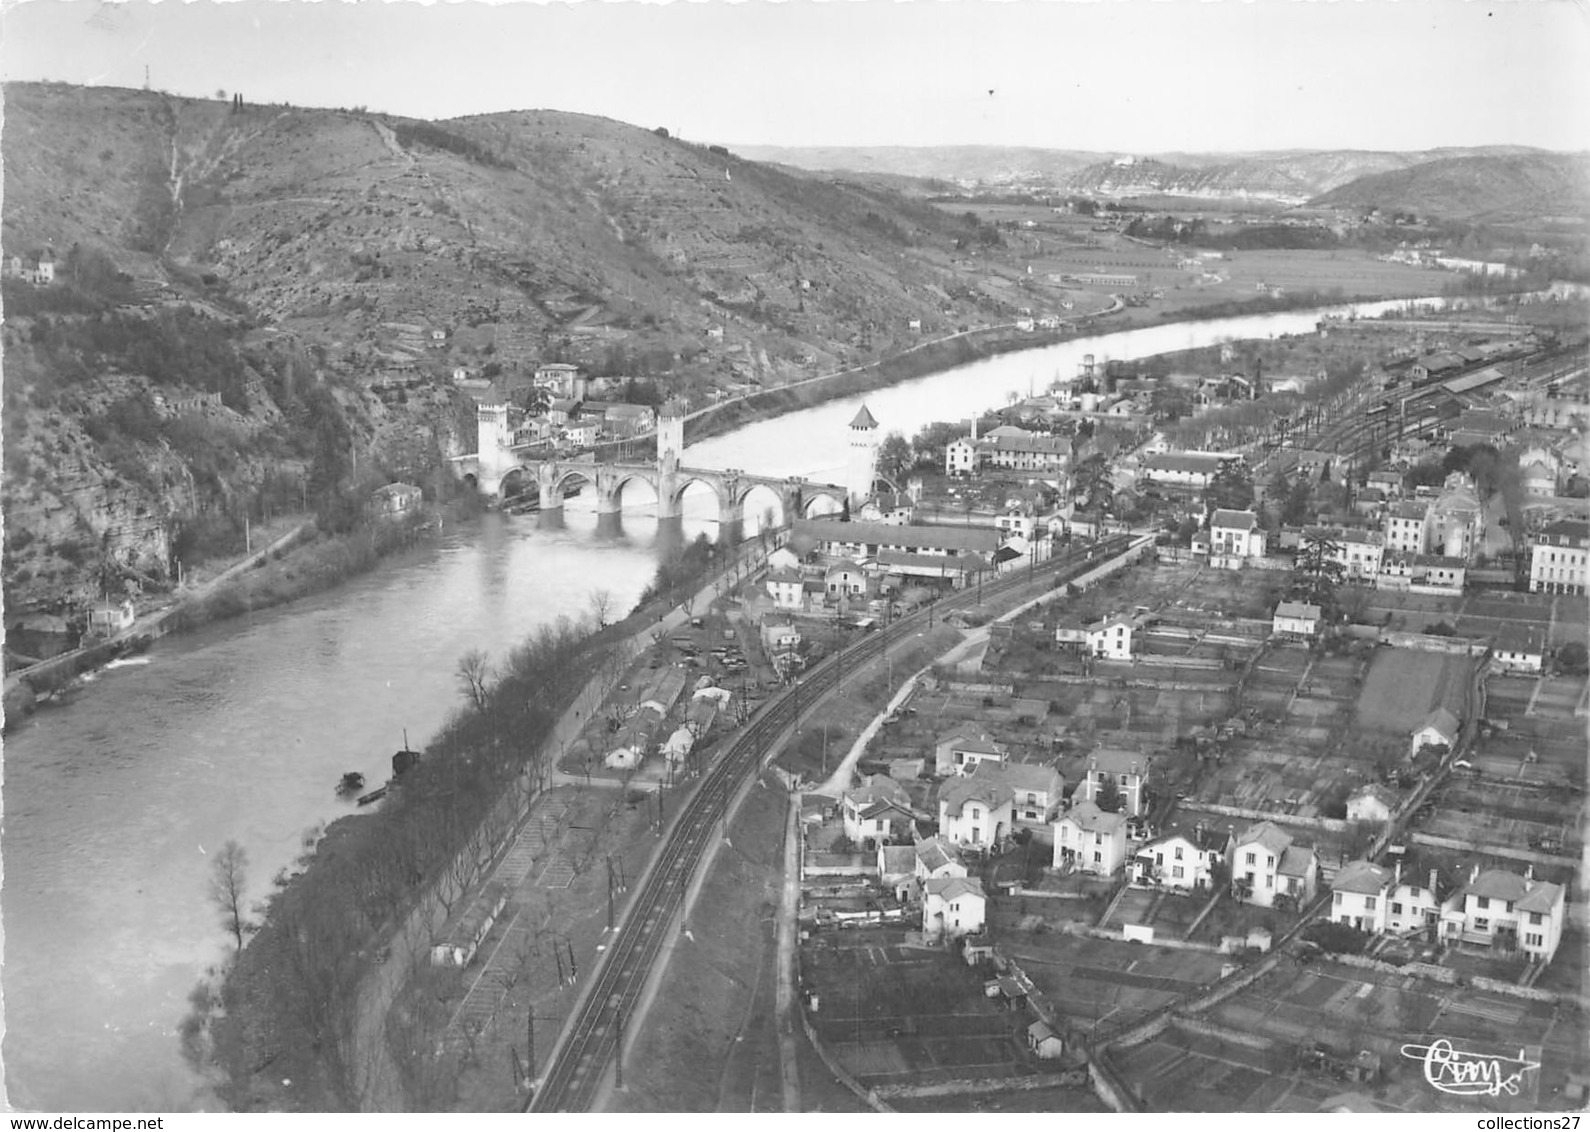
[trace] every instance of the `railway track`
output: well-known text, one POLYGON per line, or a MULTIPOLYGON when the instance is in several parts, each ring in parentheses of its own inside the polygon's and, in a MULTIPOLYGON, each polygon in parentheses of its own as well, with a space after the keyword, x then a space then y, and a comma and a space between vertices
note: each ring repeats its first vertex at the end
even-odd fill
POLYGON ((890 645, 914 632, 929 620, 1028 584, 1037 577, 1054 576, 1056 584, 1127 549, 1132 538, 1124 535, 1058 555, 1030 578, 1024 573, 944 598, 928 609, 901 618, 810 669, 796 687, 763 706, 759 715, 707 773, 670 828, 595 972, 592 982, 566 1026, 526 1111, 588 1112, 623 1039, 625 1022, 633 1013, 649 972, 669 938, 694 870, 725 818, 733 795, 755 774, 777 739, 836 686, 846 666, 853 671, 882 655, 890 645))

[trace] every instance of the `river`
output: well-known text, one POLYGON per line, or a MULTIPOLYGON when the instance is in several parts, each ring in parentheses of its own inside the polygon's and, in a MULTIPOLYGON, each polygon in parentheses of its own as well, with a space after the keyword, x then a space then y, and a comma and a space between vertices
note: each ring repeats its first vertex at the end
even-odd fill
MULTIPOLYGON (((219 1106, 181 1056, 176 1035, 190 989, 227 949, 219 917, 205 895, 211 856, 230 838, 246 849, 251 898, 261 898, 278 870, 292 865, 305 831, 351 811, 332 789, 345 770, 382 782, 405 734, 420 745, 461 702, 452 671, 463 652, 478 647, 497 657, 551 618, 585 612, 592 590, 608 590, 618 610, 632 607, 655 568, 656 522, 643 505, 626 514, 622 535, 598 538, 591 499, 570 499, 563 530, 540 530, 534 517, 487 516, 332 592, 157 643, 145 656, 103 671, 71 703, 44 708, 5 739, 3 791, 4 1061, 8 1101, 16 1108, 52 1111, 185 1111, 219 1106)), ((1310 330, 1323 312, 1313 310, 1145 328, 1001 356, 869 394, 865 399, 884 430, 910 433, 929 421, 962 418, 1068 373, 1090 352, 1099 361, 1310 330)), ((684 463, 833 481, 843 478, 849 422, 861 398, 846 398, 692 445, 684 463)), ((711 489, 696 487, 686 500, 686 534, 714 530, 711 489)), ((748 528, 776 499, 770 492, 747 503, 748 528)), ((1403 304, 1387 302, 1357 308, 1366 315, 1403 304)))

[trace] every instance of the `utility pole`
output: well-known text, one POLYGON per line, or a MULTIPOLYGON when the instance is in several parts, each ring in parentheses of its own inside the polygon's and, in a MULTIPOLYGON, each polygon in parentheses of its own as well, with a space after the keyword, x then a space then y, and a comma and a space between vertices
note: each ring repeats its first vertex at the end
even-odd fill
POLYGON ((613 861, 610 854, 606 857, 607 877, 607 892, 608 920, 607 927, 610 932, 614 929, 615 920, 614 879, 613 861))
POLYGON ((622 1004, 616 1009, 615 1020, 616 1032, 615 1055, 615 1088, 623 1090, 623 1071, 624 1023, 625 1019, 622 1004))

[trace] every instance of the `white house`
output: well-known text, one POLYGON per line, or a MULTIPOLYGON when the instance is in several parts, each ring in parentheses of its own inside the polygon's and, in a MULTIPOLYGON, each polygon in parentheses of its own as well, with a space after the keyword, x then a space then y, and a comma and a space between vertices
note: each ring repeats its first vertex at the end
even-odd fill
POLYGON ((1264 907, 1273 907, 1278 896, 1290 896, 1299 906, 1314 894, 1318 861, 1312 849, 1294 845, 1292 836, 1268 820, 1251 827, 1233 841, 1230 851, 1230 873, 1233 885, 1246 890, 1245 901, 1264 907))
POLYGON ((867 578, 861 567, 855 563, 843 562, 830 567, 824 577, 827 594, 838 596, 863 596, 867 591, 867 578))
POLYGON ((88 625, 88 633, 92 636, 112 636, 131 627, 135 620, 135 608, 132 600, 123 600, 119 602, 104 600, 95 603, 89 610, 88 625))
POLYGON ((800 609, 804 607, 803 577, 795 570, 782 569, 770 571, 765 582, 767 591, 772 598, 776 607, 783 609, 800 609))
POLYGON ((979 774, 989 774, 998 771, 998 777, 1011 789, 1013 802, 1013 821, 1018 826, 1041 828, 1046 832, 1063 799, 1063 778, 1055 769, 1034 764, 1012 763, 980 770, 979 774))
POLYGON ((951 442, 946 449, 946 474, 950 476, 964 476, 974 474, 980 467, 979 451, 976 442, 968 438, 960 438, 951 442))
POLYGON ((1209 524, 1209 564, 1217 568, 1238 569, 1249 559, 1263 557, 1266 550, 1265 532, 1259 527, 1257 514, 1250 510, 1215 509, 1209 524))
POLYGON ((1441 910, 1441 932, 1443 940, 1488 946, 1505 951, 1519 950, 1542 962, 1550 962, 1560 942, 1565 916, 1565 892, 1561 885, 1535 880, 1529 870, 1522 876, 1500 869, 1481 870, 1478 865, 1472 867, 1469 883, 1457 891, 1441 910))
POLYGON ((1140 753, 1121 749, 1102 748, 1090 755, 1083 777, 1078 785, 1075 800, 1096 803, 1098 795, 1106 783, 1113 780, 1121 799, 1120 814, 1130 817, 1142 816, 1145 810, 1144 787, 1150 767, 1150 758, 1140 753))
POLYGON ((1387 509, 1384 519, 1384 533, 1383 547, 1386 552, 1398 552, 1415 555, 1425 554, 1427 538, 1426 531, 1429 506, 1427 501, 1404 500, 1394 504, 1387 509))
POLYGON ((1541 528, 1532 541, 1530 560, 1530 592, 1584 595, 1590 582, 1590 523, 1578 520, 1560 520, 1541 528))
POLYGON ((798 568, 800 560, 793 550, 786 546, 780 546, 769 553, 766 558, 766 565, 771 570, 792 570, 798 568))
POLYGON ((980 879, 971 877, 944 877, 923 882, 923 931, 926 938, 934 939, 946 936, 952 938, 979 933, 985 925, 986 898, 980 879))
POLYGON ((1200 825, 1191 834, 1177 833, 1147 844, 1136 852, 1133 862, 1133 882, 1186 891, 1203 890, 1213 888, 1216 869, 1223 860, 1227 837, 1200 825))
POLYGON ((1011 833, 1013 824, 1013 795, 1008 785, 989 774, 972 773, 953 777, 946 781, 939 794, 939 836, 957 845, 992 846, 1011 833))
POLYGON ((1454 715, 1444 707, 1436 707, 1413 733, 1411 739, 1409 759, 1415 758, 1425 746, 1444 746, 1450 749, 1460 735, 1460 724, 1454 715))
POLYGON ((793 624, 786 622, 765 621, 761 628, 760 635, 764 650, 769 656, 796 651, 801 641, 800 633, 793 624))
POLYGON ((1511 671, 1539 674, 1543 669, 1545 652, 1546 633, 1544 629, 1530 623, 1516 622, 1503 625, 1492 642, 1491 655, 1493 662, 1511 671))
POLYGON ((1316 635, 1321 617, 1321 610, 1318 606, 1302 602, 1282 601, 1277 606, 1272 619, 1272 632, 1277 635, 1301 637, 1312 637, 1316 635))
POLYGON ((1205 488, 1223 465, 1234 458, 1214 453, 1166 452, 1145 457, 1140 469, 1141 479, 1169 485, 1205 488))
POLYGON ((1308 528, 1304 533, 1304 540, 1319 539, 1332 548, 1328 557, 1342 568, 1344 576, 1349 579, 1374 578, 1380 571, 1385 551, 1385 537, 1382 532, 1348 528, 1308 528))
POLYGON ((914 832, 914 818, 909 795, 902 786, 886 775, 874 775, 867 778, 856 788, 842 793, 841 809, 845 837, 859 845, 875 844, 899 839, 914 832))
POLYGON ((934 773, 939 776, 971 773, 982 762, 1003 763, 1006 756, 1006 749, 981 730, 969 725, 962 725, 940 739, 935 748, 934 773))
POLYGON ((1377 934, 1385 930, 1393 879, 1392 870, 1363 860, 1355 860, 1340 869, 1332 882, 1333 895, 1330 916, 1332 921, 1377 934))
POLYGON ((1439 881, 1437 871, 1431 868, 1426 885, 1401 880, 1401 867, 1399 863, 1389 901, 1389 907, 1386 919, 1386 930, 1391 933, 1405 935, 1428 930, 1434 936, 1440 920, 1441 901, 1439 895, 1439 881))
POLYGON ((1131 618, 1117 614, 1105 618, 1086 627, 1087 650, 1095 656, 1105 659, 1121 660, 1130 659, 1132 654, 1132 639, 1135 623, 1131 618))
POLYGON ((1347 798, 1347 821, 1366 822, 1379 825, 1390 821, 1398 806, 1398 798, 1395 792, 1377 783, 1370 783, 1359 788, 1347 798))
POLYGON ((1126 857, 1126 820, 1121 814, 1104 812, 1088 800, 1075 805, 1054 823, 1054 841, 1052 863, 1055 868, 1074 868, 1086 872, 1109 876, 1122 868, 1126 857))

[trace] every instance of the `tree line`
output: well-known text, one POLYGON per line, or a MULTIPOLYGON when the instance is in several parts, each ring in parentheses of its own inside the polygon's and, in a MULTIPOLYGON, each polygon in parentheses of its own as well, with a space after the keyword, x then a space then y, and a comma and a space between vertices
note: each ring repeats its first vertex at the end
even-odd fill
POLYGON ((308 1104, 356 1108, 357 1057, 367 1056, 356 1044, 361 982, 379 961, 377 947, 432 888, 456 891, 459 885, 440 885, 452 870, 469 867, 464 852, 502 795, 516 785, 544 789, 553 753, 543 748, 560 712, 600 664, 605 650, 589 648, 586 627, 562 618, 540 630, 492 672, 482 671, 469 703, 446 724, 399 780, 379 810, 352 820, 350 828, 333 827, 317 852, 311 837, 298 877, 279 872, 264 903, 244 913, 239 900, 246 857, 240 848, 217 857, 209 895, 238 950, 217 992, 195 992, 195 1015, 184 1027, 189 1056, 215 1066, 224 1075, 223 1096, 235 1111, 255 1107, 255 1073, 279 1060, 298 1067, 312 1061, 324 1095, 307 1097, 308 1104))

